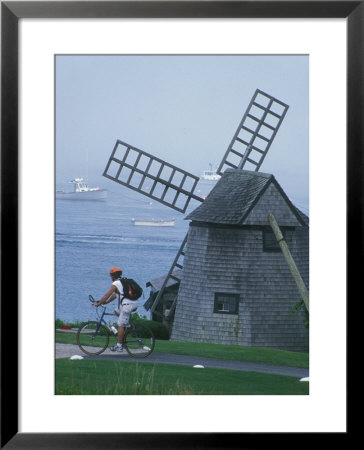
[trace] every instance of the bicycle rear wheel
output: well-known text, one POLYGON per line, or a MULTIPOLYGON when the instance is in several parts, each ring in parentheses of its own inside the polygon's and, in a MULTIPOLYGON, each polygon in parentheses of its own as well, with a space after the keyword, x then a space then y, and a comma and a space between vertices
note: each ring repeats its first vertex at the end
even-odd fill
POLYGON ((154 348, 155 342, 154 336, 152 331, 146 326, 141 324, 136 324, 127 330, 123 341, 124 347, 127 351, 130 356, 137 358, 143 358, 149 356, 152 352, 154 348))
POLYGON ((80 348, 85 354, 90 355, 94 355, 101 354, 108 347, 109 339, 109 332, 107 328, 103 325, 98 326, 98 322, 94 321, 90 321, 81 325, 77 333, 77 343, 80 348))

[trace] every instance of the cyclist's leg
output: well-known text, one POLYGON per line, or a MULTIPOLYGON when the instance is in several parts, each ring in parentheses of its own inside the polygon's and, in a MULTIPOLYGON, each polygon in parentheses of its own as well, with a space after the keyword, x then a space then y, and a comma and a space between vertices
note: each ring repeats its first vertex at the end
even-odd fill
POLYGON ((122 343, 125 333, 126 327, 127 329, 130 325, 129 324, 130 316, 132 312, 136 311, 137 307, 138 306, 128 302, 124 302, 120 307, 120 312, 118 322, 118 343, 122 343))
POLYGON ((127 308, 123 307, 121 304, 120 309, 120 313, 118 319, 118 344, 122 344, 125 332, 125 328, 129 321, 130 314, 128 314, 127 308))
POLYGON ((118 317, 118 324, 117 343, 115 346, 111 347, 111 350, 116 351, 122 351, 122 344, 124 339, 125 331, 126 327, 128 326, 130 315, 132 310, 135 310, 132 308, 130 308, 128 304, 123 304, 125 305, 120 305, 120 308, 114 310, 115 313, 118 317))
POLYGON ((121 312, 121 304, 120 307, 114 309, 114 313, 118 318, 118 332, 116 336, 116 338, 117 340, 115 345, 109 348, 113 351, 122 351, 122 347, 123 333, 124 329, 120 327, 119 323, 119 319, 121 312))

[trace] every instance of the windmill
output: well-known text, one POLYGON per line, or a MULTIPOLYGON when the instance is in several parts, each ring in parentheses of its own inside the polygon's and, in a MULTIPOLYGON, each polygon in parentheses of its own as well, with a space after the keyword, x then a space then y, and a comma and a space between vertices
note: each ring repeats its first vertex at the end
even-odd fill
MULTIPOLYGON (((103 176, 117 183, 127 187, 184 214, 191 200, 205 201, 194 193, 200 177, 198 177, 129 144, 118 139, 104 171, 103 176)), ((233 169, 259 171, 262 164, 288 110, 288 105, 261 90, 257 89, 252 97, 248 106, 217 170, 218 174, 222 175, 226 169, 233 169)), ((171 279, 180 283, 179 275, 183 267, 184 252, 188 237, 187 233, 180 247, 162 286, 152 304, 147 306, 154 312, 163 294, 165 288, 171 279)), ((169 316, 173 315, 177 299, 177 295, 169 311, 169 316)))

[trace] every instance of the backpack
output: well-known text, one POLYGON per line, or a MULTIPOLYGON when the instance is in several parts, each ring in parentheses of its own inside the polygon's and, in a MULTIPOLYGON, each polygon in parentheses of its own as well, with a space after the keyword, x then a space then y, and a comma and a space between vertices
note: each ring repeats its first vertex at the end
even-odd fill
POLYGON ((124 278, 120 278, 120 280, 122 284, 125 298, 133 300, 136 300, 142 296, 143 290, 136 281, 130 278, 128 278, 122 277, 124 278))

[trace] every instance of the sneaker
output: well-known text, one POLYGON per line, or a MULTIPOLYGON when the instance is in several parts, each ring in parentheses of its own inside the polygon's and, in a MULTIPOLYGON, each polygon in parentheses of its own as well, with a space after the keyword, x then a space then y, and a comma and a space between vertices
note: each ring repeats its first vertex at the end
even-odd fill
POLYGON ((122 346, 118 346, 117 344, 111 347, 110 348, 111 351, 116 352, 121 352, 123 351, 123 347, 122 346))

